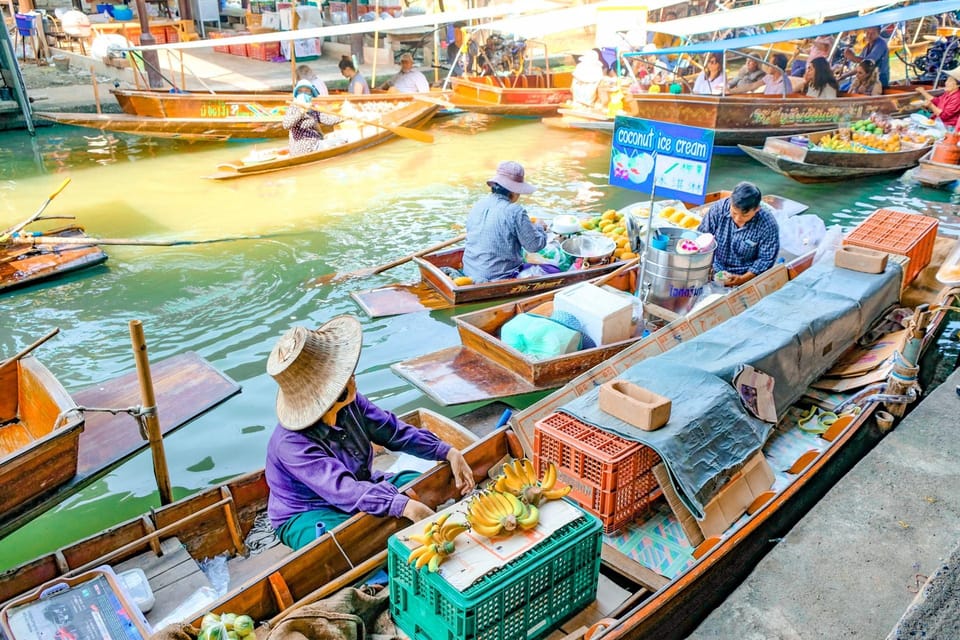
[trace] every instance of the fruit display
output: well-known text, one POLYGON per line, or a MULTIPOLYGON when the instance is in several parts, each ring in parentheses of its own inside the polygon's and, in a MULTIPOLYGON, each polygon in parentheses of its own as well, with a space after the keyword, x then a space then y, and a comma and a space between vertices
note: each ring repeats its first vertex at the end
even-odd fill
POLYGON ((244 638, 254 638, 255 622, 250 616, 231 613, 216 614, 211 612, 204 615, 198 640, 240 640, 244 638))
POLYGON ((661 210, 659 214, 662 218, 679 227, 687 229, 697 229, 701 220, 682 209, 678 209, 672 206, 667 206, 661 210))
POLYGON ((470 527, 464 522, 449 521, 450 513, 445 513, 425 526, 422 534, 415 534, 410 536, 410 540, 421 544, 411 552, 407 564, 415 563, 416 570, 426 567, 431 572, 436 572, 443 561, 455 551, 455 539, 470 527))
POLYGON ((468 504, 467 519, 470 524, 471 531, 489 538, 510 534, 517 530, 526 530, 531 529, 539 523, 539 510, 537 506, 525 503, 513 494, 493 490, 481 493, 473 497, 468 504))
POLYGON ((589 231, 597 231, 613 240, 617 247, 614 252, 614 257, 619 260, 628 260, 638 257, 631 249, 630 240, 626 228, 626 221, 623 214, 613 209, 609 209, 597 217, 584 220, 580 223, 583 229, 589 231))
POLYGON ((494 489, 499 492, 512 494, 526 504, 530 505, 539 506, 543 500, 555 500, 566 496, 571 490, 570 486, 556 487, 557 475, 556 468, 553 463, 549 463, 542 478, 538 478, 535 469, 529 459, 523 458, 504 465, 503 472, 494 482, 494 489))
POLYGON ((892 120, 883 115, 873 114, 869 118, 853 122, 849 128, 842 128, 834 133, 822 136, 816 144, 811 143, 809 148, 824 151, 863 153, 879 151, 884 152, 897 152, 902 150, 904 142, 922 145, 932 144, 934 140, 932 136, 917 130, 910 119, 892 120))

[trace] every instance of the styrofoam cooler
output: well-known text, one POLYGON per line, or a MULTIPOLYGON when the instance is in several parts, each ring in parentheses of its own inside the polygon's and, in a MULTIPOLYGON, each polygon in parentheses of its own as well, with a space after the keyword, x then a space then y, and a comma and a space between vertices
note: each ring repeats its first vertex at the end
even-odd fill
POLYGON ((607 291, 590 283, 579 283, 557 292, 554 298, 554 309, 572 314, 580 321, 582 330, 596 345, 609 344, 630 338, 632 334, 633 303, 629 297, 607 291))

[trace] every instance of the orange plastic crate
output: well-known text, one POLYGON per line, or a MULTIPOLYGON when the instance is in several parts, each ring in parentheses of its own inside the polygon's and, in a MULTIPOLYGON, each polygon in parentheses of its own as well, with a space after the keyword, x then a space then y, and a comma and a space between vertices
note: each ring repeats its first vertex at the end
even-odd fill
POLYGON ((164 29, 167 43, 176 43, 180 41, 179 35, 179 31, 174 27, 166 26, 164 29))
POLYGON ((550 461, 557 467, 559 481, 572 486, 570 496, 584 508, 602 520, 605 533, 613 533, 647 510, 652 502, 659 494, 659 486, 651 470, 661 459, 651 448, 603 431, 563 413, 552 413, 536 423, 534 437, 534 463, 539 473, 543 472, 550 461))
POLYGON ((938 220, 924 215, 906 213, 887 209, 878 209, 848 234, 842 244, 863 247, 905 256, 910 259, 904 278, 904 283, 910 283, 930 262, 933 251, 938 228, 938 220))
POLYGON ((271 61, 275 58, 280 57, 281 53, 280 45, 277 41, 270 43, 261 43, 247 44, 246 49, 247 57, 265 61, 271 61))

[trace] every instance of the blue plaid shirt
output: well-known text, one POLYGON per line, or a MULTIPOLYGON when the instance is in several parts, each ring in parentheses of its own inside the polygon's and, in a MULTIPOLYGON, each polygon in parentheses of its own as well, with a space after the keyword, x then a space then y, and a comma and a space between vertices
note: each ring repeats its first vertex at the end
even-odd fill
POLYGON ((697 231, 714 234, 717 244, 712 265, 715 272, 724 271, 739 275, 749 272, 758 275, 771 268, 774 264, 779 251, 779 229, 773 215, 762 206, 759 212, 741 228, 737 227, 730 214, 731 200, 727 198, 720 202, 713 204, 699 226, 697 231))
POLYGON ((466 226, 467 235, 463 257, 463 272, 477 283, 515 277, 524 263, 522 250, 536 252, 544 248, 547 238, 545 230, 531 223, 524 207, 501 195, 490 194, 478 202, 468 215, 466 226))

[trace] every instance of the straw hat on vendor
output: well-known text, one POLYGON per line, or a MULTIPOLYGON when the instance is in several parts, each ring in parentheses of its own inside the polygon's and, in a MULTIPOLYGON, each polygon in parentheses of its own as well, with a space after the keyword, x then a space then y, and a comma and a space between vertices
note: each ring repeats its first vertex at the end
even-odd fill
POLYGON ((292 328, 283 335, 270 354, 267 364, 267 371, 279 385, 276 403, 276 412, 282 426, 288 430, 298 431, 315 424, 337 404, 353 375, 359 359, 362 343, 361 324, 355 317, 341 314, 314 331, 300 326, 292 328))
POLYGON ((523 167, 520 163, 513 161, 504 161, 499 164, 494 176, 488 180, 486 184, 491 187, 497 184, 512 193, 521 194, 531 194, 536 191, 536 187, 525 181, 525 172, 523 167))

